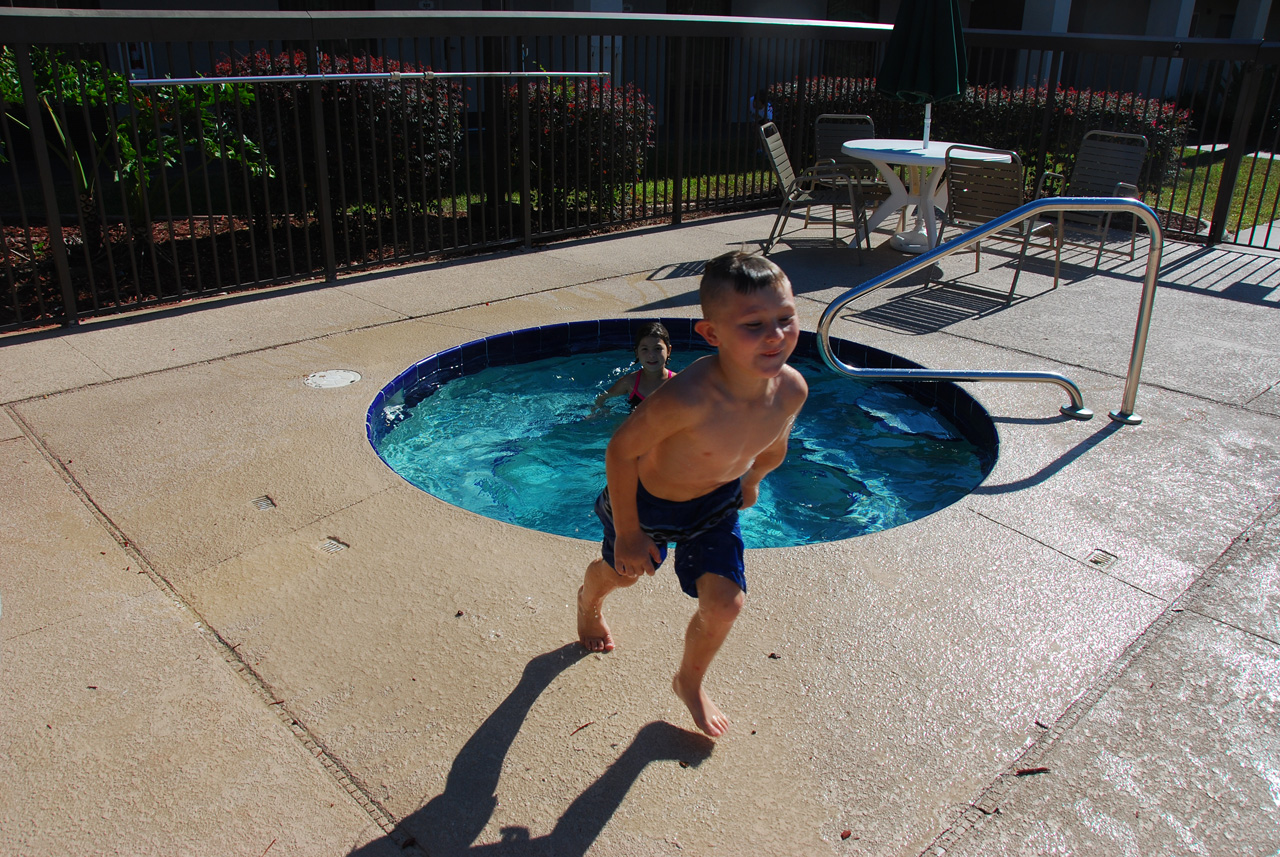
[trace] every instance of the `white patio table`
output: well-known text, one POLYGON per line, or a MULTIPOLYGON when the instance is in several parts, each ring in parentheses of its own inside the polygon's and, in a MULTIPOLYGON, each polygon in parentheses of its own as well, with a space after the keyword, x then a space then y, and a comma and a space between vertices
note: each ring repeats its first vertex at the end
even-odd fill
MULTIPOLYGON (((847 141, 842 146, 843 154, 868 161, 875 166, 889 187, 890 196, 869 215, 867 229, 873 230, 890 215, 901 209, 914 208, 917 220, 916 231, 895 234, 890 240, 891 246, 903 252, 919 254, 935 247, 939 238, 935 208, 945 209, 947 200, 945 187, 942 183, 946 150, 957 143, 931 140, 925 147, 920 139, 871 138, 847 141), (894 166, 907 166, 909 175, 910 187, 905 186, 895 170, 894 166), (924 232, 919 231, 923 220, 924 232)), ((983 160, 981 153, 966 150, 964 158, 983 160)), ((990 160, 1005 160, 1006 156, 994 152, 990 160)))

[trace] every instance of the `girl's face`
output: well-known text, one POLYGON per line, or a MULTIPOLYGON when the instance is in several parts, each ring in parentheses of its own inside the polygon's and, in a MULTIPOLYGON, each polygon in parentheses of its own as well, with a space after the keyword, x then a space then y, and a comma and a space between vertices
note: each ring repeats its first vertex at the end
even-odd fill
POLYGON ((651 335, 642 338, 636 348, 636 358, 643 368, 650 371, 658 371, 664 368, 670 356, 670 348, 661 338, 655 335, 651 335))

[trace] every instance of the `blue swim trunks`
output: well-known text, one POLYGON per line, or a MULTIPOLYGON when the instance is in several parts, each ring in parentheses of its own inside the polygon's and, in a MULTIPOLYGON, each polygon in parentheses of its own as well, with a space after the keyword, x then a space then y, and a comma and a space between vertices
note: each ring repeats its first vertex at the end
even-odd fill
MULTIPOLYGON (((737 513, 743 502, 740 480, 734 480, 701 497, 681 502, 671 501, 653 496, 638 484, 637 505, 642 531, 658 545, 663 561, 666 557, 668 543, 675 542, 675 570, 683 592, 697 598, 696 580, 704 573, 712 573, 731 580, 745 592, 747 588, 744 572, 744 547, 737 513)), ((604 560, 613 568, 616 535, 607 486, 596 501, 595 510, 604 526, 602 553, 604 560)))

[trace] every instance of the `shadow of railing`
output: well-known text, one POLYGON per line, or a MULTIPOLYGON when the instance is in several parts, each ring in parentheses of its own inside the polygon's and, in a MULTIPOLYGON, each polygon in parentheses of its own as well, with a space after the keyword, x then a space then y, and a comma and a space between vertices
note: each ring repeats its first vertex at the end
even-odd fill
POLYGON ((1172 260, 1161 266, 1159 288, 1201 295, 1261 307, 1280 309, 1280 260, 1271 256, 1255 255, 1236 252, 1229 253, 1220 248, 1201 248, 1172 260))
MULTIPOLYGON (((1014 481, 997 485, 980 485, 970 493, 977 495, 996 495, 1012 493, 1041 484, 1049 479, 1117 432, 1122 424, 1114 421, 1106 424, 1097 431, 1060 455, 1035 473, 1014 481)), ((1065 417, 1054 417, 1048 419, 1055 422, 1066 419, 1065 417)), ((1014 420, 1004 420, 1008 422, 1017 422, 1014 420)))

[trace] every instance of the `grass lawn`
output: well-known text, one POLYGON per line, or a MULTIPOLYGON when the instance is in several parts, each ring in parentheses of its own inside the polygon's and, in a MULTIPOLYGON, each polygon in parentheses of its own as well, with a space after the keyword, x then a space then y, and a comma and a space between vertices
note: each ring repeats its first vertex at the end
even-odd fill
MULTIPOLYGON (((1175 185, 1165 190, 1157 197, 1150 195, 1144 201, 1158 209, 1169 210, 1210 221, 1223 172, 1223 154, 1219 152, 1211 155, 1184 150, 1185 161, 1175 185)), ((1226 225, 1227 232, 1235 232, 1278 219, 1277 199, 1280 194, 1280 163, 1267 158, 1246 156, 1242 160, 1233 195, 1230 217, 1226 225)))

